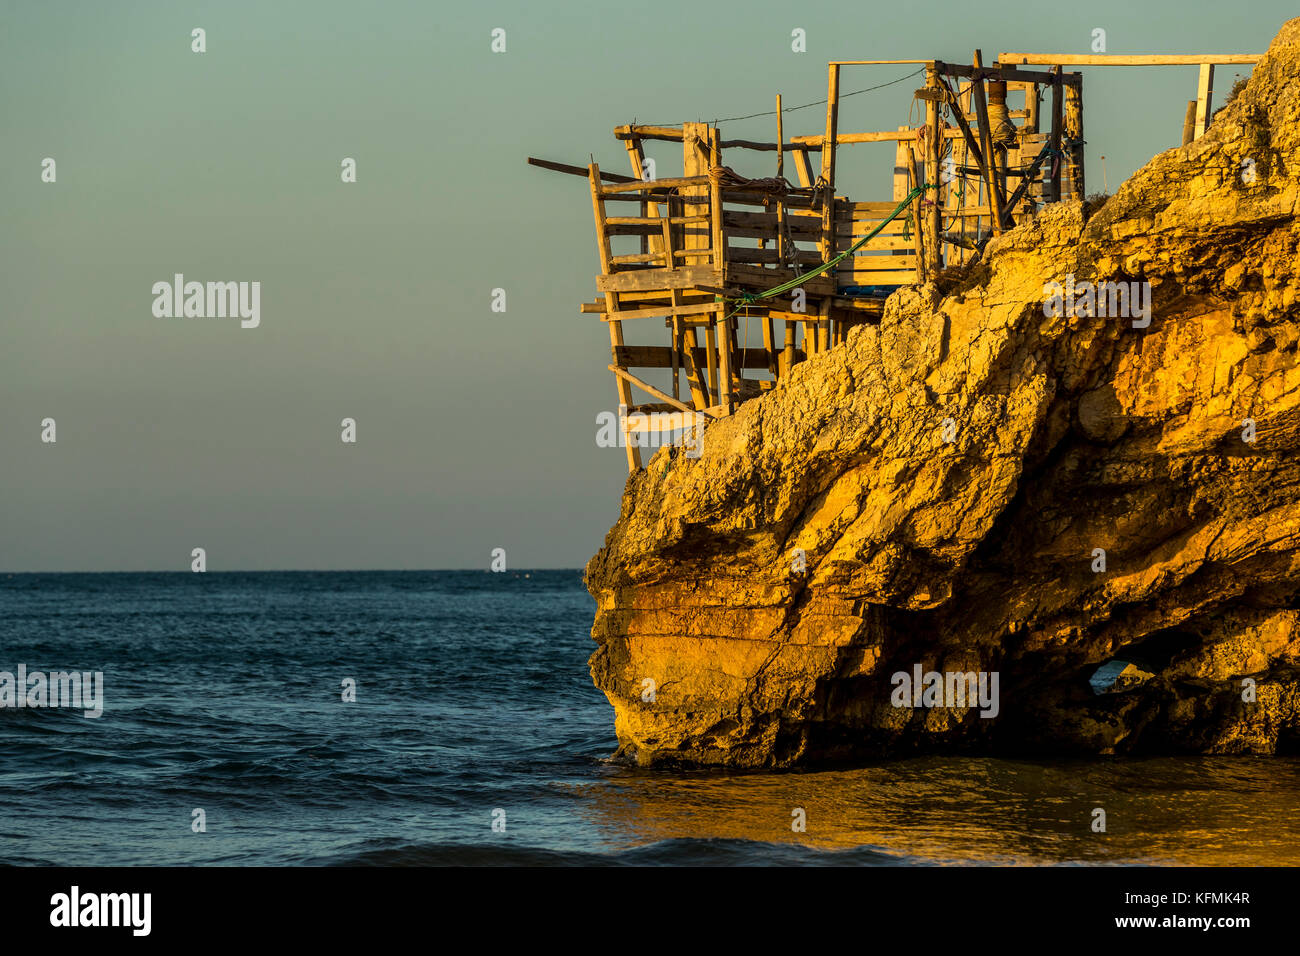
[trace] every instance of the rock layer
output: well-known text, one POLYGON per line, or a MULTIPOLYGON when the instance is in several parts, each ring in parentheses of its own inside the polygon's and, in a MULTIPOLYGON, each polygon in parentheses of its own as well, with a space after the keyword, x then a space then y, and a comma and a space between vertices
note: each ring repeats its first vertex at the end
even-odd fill
POLYGON ((1076 753, 1162 752, 1267 753, 1300 751, 1300 388, 1297 254, 1300 145, 1300 19, 1287 22, 1243 90, 1217 115, 1202 140, 1157 156, 1103 204, 1059 203, 989 244, 977 266, 891 296, 881 325, 856 329, 845 344, 798 366, 787 382, 708 429, 698 460, 665 448, 627 482, 619 520, 587 568, 587 585, 597 600, 592 676, 614 706, 621 753, 645 763, 778 767, 929 750, 1076 753), (983 718, 978 708, 895 706, 893 674, 923 670, 998 674, 999 713, 983 718), (1046 285, 1086 282, 1150 283, 1151 322, 1112 315, 1048 314, 1046 285), (1098 695, 1088 681, 1099 665, 1130 661, 1144 677, 1098 695))

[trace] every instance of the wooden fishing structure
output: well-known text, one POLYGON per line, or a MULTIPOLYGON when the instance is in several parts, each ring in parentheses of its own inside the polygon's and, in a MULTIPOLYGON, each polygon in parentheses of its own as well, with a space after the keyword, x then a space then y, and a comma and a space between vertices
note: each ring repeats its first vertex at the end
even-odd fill
POLYGON ((1083 80, 1066 65, 1126 65, 1199 64, 1200 84, 1190 127, 1198 137, 1209 122, 1213 63, 1255 63, 1257 56, 1128 56, 1004 53, 987 66, 977 50, 970 65, 934 60, 833 61, 829 63, 824 134, 785 137, 781 97, 777 96, 775 141, 724 140, 717 126, 689 122, 674 126, 619 125, 613 134, 626 148, 633 176, 530 158, 532 165, 588 178, 601 268, 594 300, 580 306, 606 323, 630 471, 642 466, 636 435, 692 428, 732 413, 739 404, 778 384, 800 360, 841 343, 851 327, 879 320, 888 294, 977 257, 989 239, 1035 216, 1044 204, 1085 197, 1083 80), (884 131, 847 131, 839 125, 842 75, 859 67, 912 66, 925 76, 913 93, 913 109, 923 105, 923 123, 884 131), (888 200, 854 201, 836 192, 844 145, 894 143, 893 195, 888 200), (646 141, 681 143, 682 176, 647 179, 646 141), (730 151, 775 153, 775 177, 746 179, 724 163, 730 151), (628 344, 623 324, 643 328, 661 319, 669 344, 628 344), (636 373, 644 369, 669 370, 668 385, 660 388, 636 373), (793 165, 797 186, 786 177, 786 164, 793 165))

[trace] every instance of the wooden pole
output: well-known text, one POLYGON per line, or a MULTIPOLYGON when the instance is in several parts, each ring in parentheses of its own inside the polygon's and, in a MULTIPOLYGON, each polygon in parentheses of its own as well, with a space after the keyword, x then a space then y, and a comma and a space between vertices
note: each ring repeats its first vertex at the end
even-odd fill
POLYGON ((1198 108, 1196 100, 1189 100, 1185 112, 1181 143, 1184 147, 1195 139, 1195 125, 1198 108))
POLYGON ((836 254, 836 244, 834 216, 835 170, 838 106, 839 65, 831 63, 828 68, 828 89, 825 137, 823 141, 821 177, 825 191, 823 213, 822 262, 829 262, 836 254))
POLYGON ((980 137, 981 152, 983 160, 982 166, 987 187, 994 235, 1001 235, 1003 228, 1003 209, 1000 178, 990 130, 984 79, 982 73, 981 50, 975 50, 973 60, 975 74, 972 78, 972 91, 980 137))
POLYGON ((1210 122, 1210 113, 1212 106, 1214 63, 1201 63, 1199 71, 1197 101, 1197 109, 1194 134, 1194 139, 1199 139, 1204 133, 1210 122))
MULTIPOLYGON (((944 139, 941 131, 938 75, 934 67, 929 66, 926 75, 926 89, 936 95, 926 101, 926 183, 936 185, 940 183, 939 162, 944 139)), ((925 253, 927 260, 926 267, 928 275, 934 275, 941 267, 941 248, 940 239, 942 228, 941 206, 940 202, 941 190, 933 190, 933 202, 929 207, 924 206, 931 193, 923 192, 916 200, 924 211, 927 207, 930 213, 926 218, 927 228, 925 253)))
MULTIPOLYGON (((786 267, 789 250, 786 248, 785 207, 784 199, 778 196, 776 213, 777 217, 777 235, 776 244, 778 255, 778 266, 782 269, 786 267)), ((779 92, 776 96, 777 130, 777 179, 784 179, 783 121, 782 98, 779 92)))
POLYGON ((1063 120, 1064 90, 1058 67, 1052 83, 1052 104, 1050 146, 1054 151, 1050 179, 1050 202, 1057 202, 1061 200, 1062 172, 1065 166, 1065 158, 1062 152, 1063 120))
POLYGON ((1083 142, 1084 138, 1083 109, 1081 83, 1072 82, 1065 85, 1065 111, 1064 116, 1065 132, 1072 142, 1065 154, 1070 167, 1072 198, 1081 201, 1085 199, 1084 150, 1083 142))
MULTIPOLYGON (((916 275, 918 283, 924 283, 927 278, 923 240, 923 221, 921 212, 920 195, 913 202, 911 211, 914 225, 914 250, 916 257, 916 275)), ((919 182, 921 174, 920 167, 916 157, 914 148, 909 144, 907 150, 909 162, 910 181, 914 189, 919 182)))

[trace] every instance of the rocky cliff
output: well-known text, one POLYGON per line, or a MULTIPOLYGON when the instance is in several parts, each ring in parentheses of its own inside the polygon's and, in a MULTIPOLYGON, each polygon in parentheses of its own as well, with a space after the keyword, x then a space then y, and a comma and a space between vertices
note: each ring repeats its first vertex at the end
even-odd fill
POLYGON ((598 606, 590 671, 614 706, 621 753, 643 762, 777 767, 921 751, 1093 753, 1154 752, 1265 753, 1300 751, 1300 325, 1297 204, 1300 163, 1300 20, 1292 20, 1201 140, 1155 157, 1102 206, 1061 203, 989 244, 976 267, 893 295, 881 325, 856 329, 846 344, 800 365, 786 383, 708 429, 698 460, 665 448, 628 481, 618 522, 586 570, 598 606), (911 688, 901 678, 931 672, 995 678, 996 707, 911 688), (1125 283, 1127 303, 1110 284, 1099 302, 1089 302, 1084 283, 1125 283))

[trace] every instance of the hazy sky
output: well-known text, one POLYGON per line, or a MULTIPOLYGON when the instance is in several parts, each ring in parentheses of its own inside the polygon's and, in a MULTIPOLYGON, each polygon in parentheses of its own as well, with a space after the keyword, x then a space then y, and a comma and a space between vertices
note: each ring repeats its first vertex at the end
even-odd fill
MULTIPOLYGON (((616 517, 627 468, 622 450, 596 448, 596 413, 616 406, 605 327, 576 308, 592 296, 598 265, 586 182, 526 166, 526 155, 630 171, 613 126, 742 115, 823 98, 827 59, 938 57, 968 63, 971 53, 1089 51, 1094 27, 1107 30, 1107 52, 1261 52, 1295 6, 1287 2, 1025 4, 1021 2, 647 3, 219 2, 6 0, 0 10, 0 281, 5 295, 0 350, 0 571, 189 569, 191 548, 206 548, 209 569, 488 567, 492 548, 505 548, 511 568, 583 565, 616 517), (237 319, 155 318, 151 286, 180 272, 189 280, 261 282, 261 326, 244 330, 237 319), (358 421, 356 445, 339 440, 343 417, 358 421), (340 182, 342 158, 357 159, 357 183, 340 182), (790 52, 792 29, 807 31, 807 53, 790 52), (41 442, 42 419, 57 420, 57 443, 41 442), (190 52, 193 28, 206 30, 207 53, 190 52), (492 289, 506 289, 507 312, 490 311, 492 289), (506 53, 492 53, 490 32, 506 29, 506 53), (56 159, 57 182, 40 181, 44 158, 56 159)), ((1180 136, 1184 105, 1195 96, 1196 67, 1084 70, 1089 191, 1102 188, 1102 153, 1111 187, 1180 136)), ((907 123, 913 80, 845 101, 840 128, 884 129, 907 123)), ((843 155, 842 183, 859 199, 889 198, 892 148, 843 155)), ((912 67, 858 67, 843 76, 846 92, 906 75, 912 67)), ((787 135, 821 132, 825 111, 818 106, 787 115, 787 135)), ((772 117, 724 125, 725 135, 773 139, 772 117)), ((754 154, 742 173, 773 175, 774 154, 754 154)), ((660 175, 681 157, 662 148, 660 175)), ((1238 68, 1220 67, 1222 91, 1238 68)))

